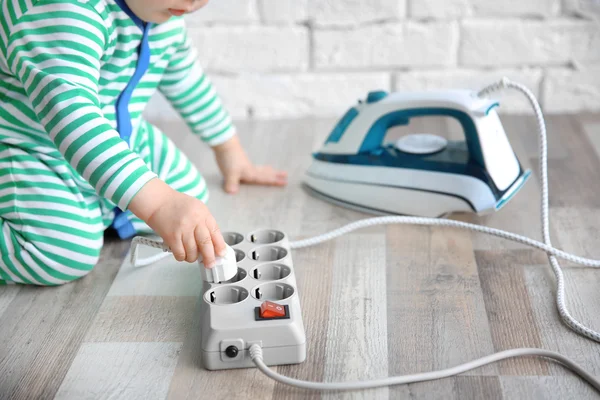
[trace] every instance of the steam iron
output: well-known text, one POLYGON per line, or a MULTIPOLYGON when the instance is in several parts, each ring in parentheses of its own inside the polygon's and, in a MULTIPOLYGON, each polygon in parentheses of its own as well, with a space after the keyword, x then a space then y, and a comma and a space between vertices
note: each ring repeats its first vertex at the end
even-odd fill
POLYGON ((479 97, 476 92, 467 90, 438 91, 389 93, 378 91, 368 93, 367 98, 349 109, 336 125, 319 151, 313 154, 313 161, 306 173, 304 183, 312 193, 331 202, 375 214, 397 214, 430 217, 441 217, 454 212, 473 212, 480 215, 498 211, 516 194, 528 179, 531 171, 524 171, 509 142, 496 111, 497 101, 479 97), (410 134, 393 143, 383 143, 387 132, 393 126, 408 125, 411 117, 438 116, 452 117, 458 121, 464 132, 464 141, 450 141, 438 136, 427 134, 410 134))

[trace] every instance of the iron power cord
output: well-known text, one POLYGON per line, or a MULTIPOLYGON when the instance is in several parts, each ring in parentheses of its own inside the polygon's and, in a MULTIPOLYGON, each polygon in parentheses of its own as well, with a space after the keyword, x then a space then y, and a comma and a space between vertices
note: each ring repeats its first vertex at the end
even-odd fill
MULTIPOLYGON (((526 245, 544 251, 548 255, 551 266, 557 280, 557 308, 564 323, 575 332, 600 343, 600 333, 587 327, 572 317, 565 303, 565 286, 564 275, 557 259, 558 258, 589 267, 600 267, 600 261, 577 256, 558 249, 552 246, 550 238, 549 221, 547 160, 547 140, 546 127, 541 109, 533 93, 523 85, 504 79, 484 88, 477 94, 481 97, 506 88, 518 90, 526 96, 534 110, 538 125, 540 161, 540 178, 542 186, 541 215, 543 243, 527 237, 498 229, 452 220, 431 218, 396 216, 370 218, 354 222, 333 231, 314 237, 289 243, 292 250, 313 246, 333 239, 358 229, 376 225, 398 224, 449 227, 469 230, 494 236, 526 245)), ((316 390, 354 390, 440 379, 463 373, 490 363, 514 357, 531 356, 543 357, 555 360, 571 370, 600 392, 600 381, 577 364, 572 360, 558 353, 540 349, 521 348, 504 351, 444 370, 361 382, 321 383, 302 381, 283 376, 273 371, 266 366, 262 358, 262 349, 257 345, 251 345, 250 350, 251 358, 257 367, 267 376, 281 383, 301 388, 316 390)), ((135 266, 148 265, 168 256, 169 249, 162 241, 138 237, 132 242, 131 263, 135 266), (141 244, 161 249, 166 253, 139 260, 137 258, 137 247, 141 244)))

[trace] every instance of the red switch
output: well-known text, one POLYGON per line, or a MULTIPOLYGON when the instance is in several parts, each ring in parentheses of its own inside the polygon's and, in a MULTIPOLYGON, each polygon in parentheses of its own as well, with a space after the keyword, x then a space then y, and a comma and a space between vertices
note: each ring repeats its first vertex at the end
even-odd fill
POLYGON ((286 316, 286 311, 284 306, 268 301, 262 303, 260 310, 260 318, 278 318, 286 316))

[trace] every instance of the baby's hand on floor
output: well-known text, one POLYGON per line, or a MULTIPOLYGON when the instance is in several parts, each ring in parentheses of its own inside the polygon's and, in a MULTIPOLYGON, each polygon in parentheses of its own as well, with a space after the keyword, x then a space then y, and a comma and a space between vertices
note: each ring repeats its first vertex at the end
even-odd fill
POLYGON ((283 186, 287 184, 287 173, 283 171, 278 171, 269 166, 256 166, 250 161, 236 136, 227 142, 214 148, 217 163, 225 179, 224 186, 224 190, 228 193, 238 193, 240 183, 276 186, 283 186))
POLYGON ((211 268, 214 264, 216 256, 224 256, 226 251, 226 244, 215 220, 203 202, 191 196, 177 192, 159 179, 154 179, 144 186, 131 202, 129 209, 148 224, 168 245, 177 261, 196 262, 201 255, 206 268, 211 268))

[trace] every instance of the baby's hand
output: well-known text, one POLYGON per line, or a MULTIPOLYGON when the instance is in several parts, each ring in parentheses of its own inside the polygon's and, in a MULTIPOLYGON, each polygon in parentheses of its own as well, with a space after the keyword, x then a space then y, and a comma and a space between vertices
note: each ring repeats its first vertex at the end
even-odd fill
POLYGON ((250 161, 242 147, 236 135, 235 137, 223 144, 215 147, 214 150, 217 163, 225 179, 224 186, 224 190, 228 193, 237 193, 240 183, 279 186, 283 186, 287 184, 287 173, 282 171, 278 171, 269 166, 256 166, 250 161))
POLYGON ((226 244, 215 220, 204 203, 196 198, 177 192, 159 179, 154 179, 144 186, 131 202, 129 209, 148 224, 165 242, 170 248, 176 260, 180 261, 195 262, 202 256, 205 267, 209 268, 213 266, 215 261, 215 255, 224 256, 226 251, 226 244))

